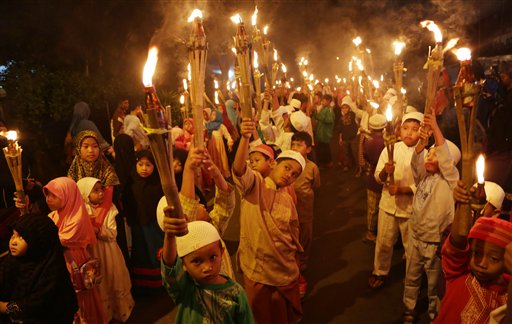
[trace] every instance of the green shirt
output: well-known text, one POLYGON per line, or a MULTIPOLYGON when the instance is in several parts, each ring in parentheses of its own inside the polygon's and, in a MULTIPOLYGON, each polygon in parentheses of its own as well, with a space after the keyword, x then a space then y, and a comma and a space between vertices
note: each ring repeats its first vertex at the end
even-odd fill
POLYGON ((253 317, 247 299, 244 289, 237 283, 227 276, 223 276, 228 280, 224 283, 220 284, 202 285, 193 280, 188 273, 183 270, 181 258, 178 257, 174 266, 170 267, 161 262, 161 269, 164 288, 165 288, 178 307, 175 323, 254 323, 253 317))
POLYGON ((321 143, 330 143, 332 136, 335 118, 335 114, 331 107, 324 107, 320 112, 316 113, 315 118, 317 121, 316 136, 316 140, 321 143))

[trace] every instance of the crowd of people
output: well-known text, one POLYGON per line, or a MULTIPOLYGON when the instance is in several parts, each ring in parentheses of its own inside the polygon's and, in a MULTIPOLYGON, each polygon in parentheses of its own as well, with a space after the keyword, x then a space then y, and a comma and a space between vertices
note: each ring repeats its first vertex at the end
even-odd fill
MULTIPOLYGON (((83 101, 76 104, 66 140, 70 164, 67 176, 54 179, 43 186, 31 183, 26 200, 15 198, 16 211, 11 219, 8 253, 0 262, 0 312, 5 319, 24 322, 69 322, 102 323, 127 321, 134 307, 134 296, 144 296, 166 290, 178 306, 176 322, 297 323, 303 316, 301 301, 308 291, 307 271, 312 242, 316 191, 321 185, 320 170, 337 169, 367 182, 367 230, 361 234, 363 241, 375 245, 373 272, 369 275, 368 284, 373 290, 383 287, 389 274, 394 246, 401 237, 406 267, 403 298, 405 324, 416 321, 416 306, 424 272, 427 276, 428 316, 436 323, 486 323, 491 319, 502 320, 506 314, 508 272, 512 272, 512 226, 503 188, 493 182, 485 182, 486 202, 474 211, 469 222, 463 213, 455 213, 456 206, 471 203, 475 190, 459 180, 461 153, 456 139, 448 139, 443 128, 443 111, 454 108, 437 107, 425 115, 405 100, 397 101, 397 93, 393 87, 372 89, 373 107, 363 94, 352 94, 342 86, 335 88, 317 82, 312 92, 307 87, 267 89, 262 96, 264 104, 261 111, 253 111, 253 118, 243 117, 236 91, 227 93, 225 102, 204 110, 203 132, 195 131, 193 117, 185 110, 182 125, 170 127, 167 137, 173 147, 173 169, 185 218, 175 218, 163 195, 161 181, 147 136, 142 106, 122 100, 111 121, 112 146, 89 118, 90 106, 83 101), (240 233, 235 267, 222 238, 232 216, 240 217, 240 233), (205 147, 194 147, 194 136, 205 136, 205 147), (394 119, 390 121, 384 114, 387 106, 392 109, 394 119), (242 282, 236 282, 236 271, 242 272, 242 282), (237 205, 240 215, 233 215, 237 205)), ((489 131, 489 143, 483 143, 494 150, 510 150, 509 144, 496 129, 512 108, 511 70, 501 72, 502 103, 481 117, 481 122, 489 131)))

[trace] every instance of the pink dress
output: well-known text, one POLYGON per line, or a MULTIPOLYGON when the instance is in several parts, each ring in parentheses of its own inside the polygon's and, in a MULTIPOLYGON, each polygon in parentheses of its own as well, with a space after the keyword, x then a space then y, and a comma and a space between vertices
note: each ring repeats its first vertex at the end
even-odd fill
MULTIPOLYGON (((50 192, 61 199, 63 207, 58 210, 52 211, 49 216, 57 226, 60 240, 64 250, 64 255, 68 269, 71 274, 72 268, 71 263, 74 261, 77 265, 81 265, 91 258, 87 248, 93 246, 96 242, 95 234, 81 195, 75 182, 71 178, 63 177, 59 177, 49 182, 44 188, 45 195, 50 192)), ((79 308, 77 315, 75 317, 75 323, 108 323, 100 292, 97 286, 94 288, 77 292, 77 296, 79 308)))

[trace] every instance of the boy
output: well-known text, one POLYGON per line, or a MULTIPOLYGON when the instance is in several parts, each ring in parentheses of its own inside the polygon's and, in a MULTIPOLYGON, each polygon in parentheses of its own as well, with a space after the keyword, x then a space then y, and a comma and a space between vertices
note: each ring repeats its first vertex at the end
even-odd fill
POLYGON ((363 145, 363 152, 364 158, 369 164, 370 168, 367 181, 367 229, 365 237, 363 239, 364 242, 370 242, 375 243, 377 232, 378 208, 382 192, 382 184, 377 182, 375 179, 374 174, 380 155, 385 146, 383 135, 383 131, 387 124, 386 119, 383 114, 375 114, 369 118, 369 126, 371 133, 370 139, 365 139, 363 145))
POLYGON ((394 144, 394 161, 389 161, 387 150, 382 151, 374 174, 376 181, 384 185, 379 206, 378 225, 373 272, 369 279, 369 286, 374 289, 379 288, 384 284, 390 269, 393 247, 400 231, 406 257, 408 249, 408 219, 412 213, 412 200, 415 189, 413 176, 410 165, 411 158, 419 138, 419 132, 420 124, 423 120, 423 114, 416 112, 404 114, 400 130, 401 142, 394 144), (390 174, 394 174, 395 183, 386 183, 390 174))
POLYGON ((302 299, 307 291, 307 282, 303 275, 307 268, 312 239, 312 231, 314 207, 314 191, 320 187, 320 173, 316 164, 308 159, 307 156, 312 150, 312 138, 307 132, 298 132, 292 136, 292 150, 298 152, 304 157, 306 164, 303 171, 294 183, 294 187, 297 198, 297 210, 299 219, 300 237, 300 243, 304 250, 300 257, 300 265, 299 288, 302 299))
POLYGON ((331 105, 332 100, 332 96, 328 94, 323 95, 321 102, 322 108, 315 114, 314 118, 316 121, 315 137, 315 141, 317 148, 317 156, 320 167, 331 164, 332 160, 330 148, 330 144, 333 132, 334 125, 335 121, 335 115, 331 105))
POLYGON ((505 276, 505 263, 504 259, 505 247, 512 242, 512 223, 497 218, 481 217, 477 220, 469 232, 463 233, 462 228, 459 228, 459 215, 455 214, 451 232, 442 249, 442 266, 446 281, 446 294, 442 300, 439 313, 434 323, 488 323, 490 312, 506 303, 508 280, 505 276))
POLYGON ((274 167, 266 178, 248 168, 246 163, 248 153, 249 139, 254 129, 254 123, 248 118, 244 118, 240 128, 242 135, 233 165, 233 179, 243 198, 240 207, 241 222, 240 231, 240 243, 238 251, 239 266, 244 274, 244 286, 257 323, 292 323, 297 322, 303 317, 298 284, 299 269, 296 259, 298 253, 302 252, 299 240, 299 222, 296 210, 291 197, 284 187, 290 186, 301 173, 305 166, 305 161, 301 154, 294 151, 284 151, 277 159, 274 167))
MULTIPOLYGON (((340 132, 338 141, 341 145, 343 154, 343 171, 345 172, 349 170, 349 166, 358 166, 358 161, 357 156, 358 152, 358 124, 356 121, 356 114, 351 110, 356 109, 355 104, 349 96, 345 96, 342 101, 341 106, 341 114, 338 123, 340 132)), ((356 176, 360 177, 360 171, 359 168, 356 172, 356 176)))
POLYGON ((175 323, 199 323, 203 322, 222 323, 253 323, 253 319, 246 295, 242 287, 230 278, 220 274, 222 254, 224 250, 221 243, 219 234, 213 225, 204 221, 194 221, 187 224, 187 220, 170 217, 171 208, 165 208, 164 226, 165 236, 163 249, 162 268, 162 277, 165 288, 178 307, 175 323))
POLYGON ((437 316, 437 283, 441 268, 441 259, 436 253, 440 245, 443 231, 451 224, 454 214, 454 202, 452 192, 459 178, 459 174, 456 165, 460 160, 461 152, 455 145, 445 139, 436 121, 435 113, 424 116, 424 125, 430 127, 435 140, 435 145, 430 148, 425 156, 424 149, 430 135, 423 126, 420 131, 420 140, 417 144, 411 162, 411 166, 417 190, 413 198, 413 212, 409 221, 409 232, 404 293, 403 300, 406 308, 404 322, 411 322, 415 320, 414 312, 421 285, 423 270, 425 271, 428 281, 428 293, 429 304, 428 313, 431 321, 437 316))
POLYGON ((251 147, 249 151, 249 163, 252 170, 257 171, 265 178, 270 174, 274 160, 274 153, 273 149, 269 146, 264 144, 260 144, 251 147))

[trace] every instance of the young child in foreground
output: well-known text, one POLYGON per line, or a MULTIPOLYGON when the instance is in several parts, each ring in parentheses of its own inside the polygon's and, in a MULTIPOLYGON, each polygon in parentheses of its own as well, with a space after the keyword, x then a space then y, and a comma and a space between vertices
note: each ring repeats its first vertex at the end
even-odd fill
POLYGON ((454 214, 454 203, 452 192, 459 178, 459 174, 456 165, 460 159, 462 153, 453 143, 446 140, 437 124, 435 115, 424 115, 424 125, 420 130, 420 137, 411 161, 411 166, 417 189, 413 199, 413 212, 409 221, 410 228, 408 256, 406 266, 405 284, 403 299, 406 309, 403 323, 412 323, 415 319, 415 308, 421 285, 423 271, 425 271, 428 281, 429 316, 432 321, 437 316, 437 283, 441 268, 441 259, 436 253, 440 245, 443 231, 452 223, 454 214), (430 135, 426 130, 424 126, 430 127, 435 140, 435 145, 430 148, 426 155, 424 150, 430 135))
POLYGON ((165 288, 178 306, 175 323, 254 323, 246 295, 242 287, 230 278, 220 274, 222 254, 224 250, 221 244, 219 234, 213 225, 204 221, 194 221, 187 224, 188 220, 170 217, 171 208, 165 208, 164 226, 165 236, 164 240, 162 264, 162 277, 165 288))
POLYGON ((300 267, 299 288, 301 297, 305 296, 307 289, 307 282, 304 276, 308 263, 313 234, 314 201, 315 195, 315 190, 320 187, 320 172, 318 166, 306 157, 312 150, 312 138, 307 132, 297 132, 292 137, 292 142, 291 146, 293 150, 300 153, 306 161, 305 167, 303 171, 294 183, 294 187, 297 198, 297 209, 299 220, 300 235, 299 240, 304 252, 300 254, 299 267, 300 267))
POLYGON ((249 139, 255 128, 254 123, 248 118, 244 118, 241 127, 241 139, 233 165, 233 179, 242 196, 240 241, 238 252, 239 265, 244 274, 244 286, 257 323, 296 323, 302 318, 302 309, 298 284, 299 270, 297 262, 298 253, 303 252, 299 242, 299 222, 297 212, 291 197, 285 187, 291 186, 305 168, 305 161, 300 153, 293 151, 285 151, 278 156, 276 162, 268 177, 263 178, 260 173, 250 169, 247 165, 249 146, 249 139))

